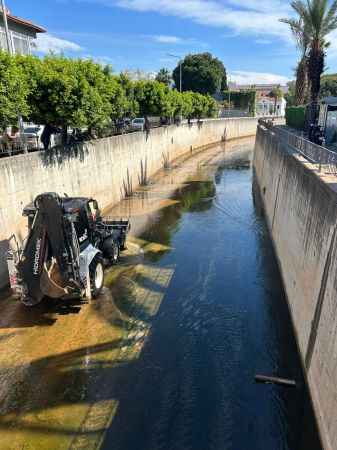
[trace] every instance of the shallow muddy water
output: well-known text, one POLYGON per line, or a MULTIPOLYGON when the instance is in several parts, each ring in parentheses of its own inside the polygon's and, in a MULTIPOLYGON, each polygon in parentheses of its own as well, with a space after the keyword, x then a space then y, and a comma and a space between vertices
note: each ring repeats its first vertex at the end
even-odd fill
MULTIPOLYGON (((151 450, 247 450, 318 450, 320 445, 307 391, 303 378, 301 367, 281 280, 271 242, 263 219, 257 215, 252 198, 252 174, 246 156, 229 160, 219 154, 203 163, 184 186, 177 188, 171 199, 141 236, 144 241, 161 245, 163 251, 145 254, 145 265, 172 272, 157 315, 150 319, 150 331, 139 358, 119 386, 120 408, 106 436, 103 448, 151 450), (254 383, 255 374, 273 375, 297 381, 297 389, 254 383)), ((144 279, 154 291, 162 288, 154 282, 144 279)))
POLYGON ((320 443, 303 375, 280 276, 272 246, 263 218, 257 214, 252 195, 252 174, 249 164, 254 141, 245 139, 222 146, 218 146, 174 163, 171 169, 155 176, 149 186, 141 188, 106 214, 131 217, 133 232, 120 264, 106 272, 106 287, 101 297, 90 304, 84 301, 68 304, 48 300, 32 310, 28 310, 8 296, 3 300, 0 325, 0 449, 35 449, 195 450, 320 450, 320 443), (296 380, 297 388, 255 384, 255 374, 272 375, 296 380))

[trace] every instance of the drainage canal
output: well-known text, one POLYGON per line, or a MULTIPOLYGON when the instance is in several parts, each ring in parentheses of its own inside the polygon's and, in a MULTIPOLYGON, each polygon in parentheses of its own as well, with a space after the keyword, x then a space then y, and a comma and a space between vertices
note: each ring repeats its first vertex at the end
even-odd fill
POLYGON ((163 298, 157 313, 153 316, 147 315, 146 309, 139 308, 134 312, 141 320, 150 324, 147 338, 141 352, 123 372, 118 381, 119 408, 105 436, 103 448, 118 450, 286 450, 317 450, 321 448, 308 392, 306 387, 279 271, 264 219, 257 214, 252 197, 252 173, 249 165, 235 162, 229 165, 218 158, 202 164, 190 181, 176 190, 172 202, 162 209, 154 222, 141 236, 142 241, 158 245, 161 251, 146 252, 144 265, 159 273, 170 273, 169 282, 165 286, 154 278, 142 281, 153 292, 161 293, 163 298), (256 373, 295 381, 290 388, 281 384, 258 384, 255 380, 256 373))

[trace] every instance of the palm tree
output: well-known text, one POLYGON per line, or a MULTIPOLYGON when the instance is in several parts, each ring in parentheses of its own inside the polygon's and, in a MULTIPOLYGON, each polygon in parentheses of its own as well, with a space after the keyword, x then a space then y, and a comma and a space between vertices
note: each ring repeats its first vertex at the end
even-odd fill
POLYGON ((296 70, 295 97, 295 105, 301 105, 305 104, 307 97, 309 84, 308 81, 308 52, 310 41, 310 37, 302 19, 297 20, 295 19, 289 19, 280 19, 280 21, 289 25, 298 47, 301 53, 301 57, 298 63, 296 70))
POLYGON ((281 87, 276 87, 275 86, 269 94, 269 98, 270 97, 274 99, 274 113, 276 116, 277 110, 277 103, 282 97, 283 99, 283 91, 279 88, 281 87))
POLYGON ((326 50, 328 46, 327 37, 331 32, 337 28, 337 0, 333 0, 332 4, 329 0, 294 0, 291 5, 298 15, 310 39, 308 59, 308 76, 310 83, 310 96, 312 104, 310 117, 312 123, 316 120, 317 104, 319 96, 321 76, 324 70, 325 56, 326 50))

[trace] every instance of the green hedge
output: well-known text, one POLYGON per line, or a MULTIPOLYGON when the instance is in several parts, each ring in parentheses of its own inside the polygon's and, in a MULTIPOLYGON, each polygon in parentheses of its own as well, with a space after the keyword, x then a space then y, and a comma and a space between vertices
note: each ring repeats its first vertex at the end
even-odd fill
POLYGON ((291 127, 299 129, 304 129, 305 125, 306 106, 292 106, 294 107, 290 107, 286 108, 286 124, 291 127))

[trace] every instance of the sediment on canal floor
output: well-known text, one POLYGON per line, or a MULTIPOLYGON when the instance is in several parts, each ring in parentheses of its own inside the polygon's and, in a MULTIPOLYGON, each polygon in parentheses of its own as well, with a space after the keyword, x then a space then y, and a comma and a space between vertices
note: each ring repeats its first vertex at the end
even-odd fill
MULTIPOLYGON (((0 237, 0 254, 6 251, 9 236, 15 232, 21 238, 26 236, 26 222, 21 216, 23 207, 41 193, 50 191, 73 196, 95 197, 103 208, 108 208, 115 204, 139 185, 147 181, 144 178, 150 177, 159 170, 167 166, 178 157, 206 146, 226 140, 255 135, 257 122, 256 118, 234 118, 230 119, 217 119, 152 129, 149 134, 139 132, 92 141, 77 146, 71 149, 34 153, 0 159, 0 237)), ((5 258, 0 258, 0 289, 8 284, 8 275, 5 258)))
POLYGON ((262 202, 263 209, 278 259, 305 372, 307 377, 324 448, 332 450, 337 448, 337 423, 335 419, 337 411, 337 390, 336 386, 337 372, 337 310, 336 306, 337 290, 337 241, 336 236, 337 212, 336 205, 337 201, 336 182, 337 178, 318 173, 317 168, 300 156, 292 153, 273 131, 259 126, 256 139, 254 160, 255 182, 255 190, 262 202))

